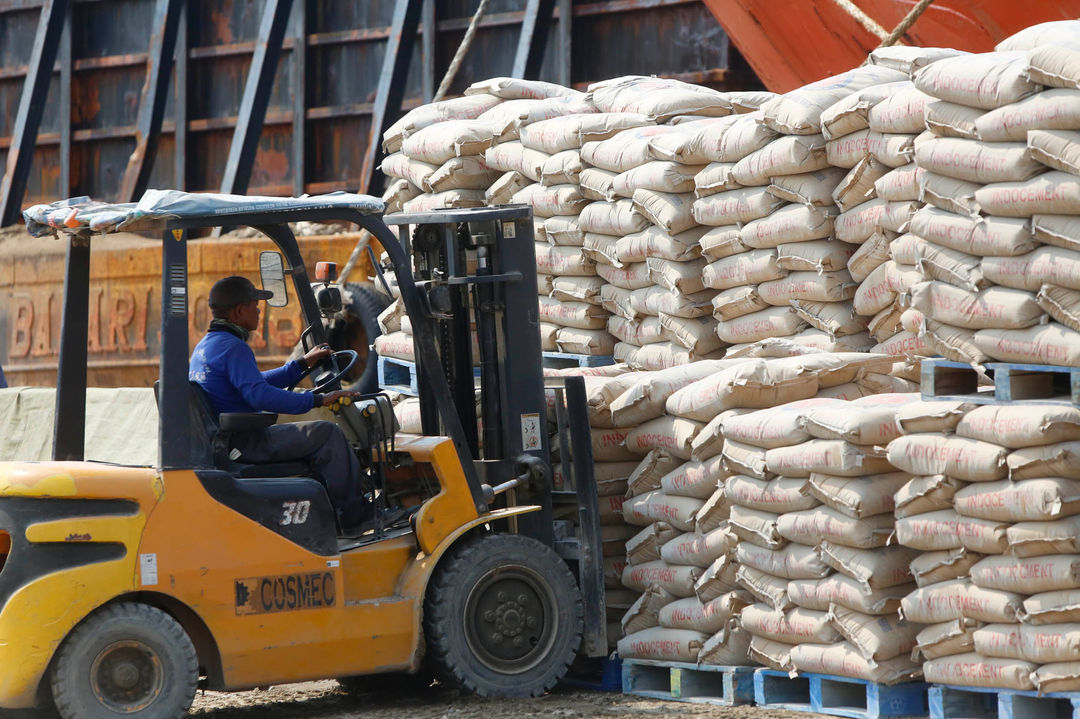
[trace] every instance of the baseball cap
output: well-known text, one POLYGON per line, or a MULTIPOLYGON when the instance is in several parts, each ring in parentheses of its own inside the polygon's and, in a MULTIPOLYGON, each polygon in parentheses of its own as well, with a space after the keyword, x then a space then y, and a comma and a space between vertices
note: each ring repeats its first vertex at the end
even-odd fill
POLYGON ((217 281, 210 290, 208 301, 209 306, 213 309, 224 309, 258 300, 267 300, 273 297, 273 292, 257 289, 249 279, 239 276, 230 276, 217 281))

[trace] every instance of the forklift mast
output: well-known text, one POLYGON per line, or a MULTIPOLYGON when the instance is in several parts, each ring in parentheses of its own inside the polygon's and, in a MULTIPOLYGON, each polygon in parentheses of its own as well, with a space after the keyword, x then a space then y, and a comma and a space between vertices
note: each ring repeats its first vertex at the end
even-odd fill
MULTIPOLYGON (((517 205, 394 215, 385 217, 386 224, 397 228, 400 243, 411 257, 415 280, 421 296, 425 317, 412 319, 431 323, 439 355, 429 356, 417 352, 418 377, 420 364, 434 363, 447 380, 479 481, 493 488, 520 477, 514 500, 543 507, 541 511, 518 518, 518 531, 552 545, 552 475, 546 425, 546 409, 539 329, 532 215, 529 206, 517 205), (475 333, 478 356, 474 357, 472 337, 475 333)), ((423 432, 427 435, 443 435, 438 404, 421 382, 419 397, 423 432)))

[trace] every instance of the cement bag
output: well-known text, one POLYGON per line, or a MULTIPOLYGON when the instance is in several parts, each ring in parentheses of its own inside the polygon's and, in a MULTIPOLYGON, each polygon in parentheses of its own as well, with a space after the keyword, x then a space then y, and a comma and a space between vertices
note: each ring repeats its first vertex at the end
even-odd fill
POLYGON ((673 342, 660 342, 636 348, 633 361, 636 369, 659 370, 687 364, 703 359, 709 359, 723 356, 722 350, 702 357, 695 356, 691 351, 673 342))
POLYGON ((741 114, 756 112, 768 101, 778 97, 779 94, 763 90, 748 90, 744 91, 734 91, 728 93, 734 112, 741 114))
POLYGON ((1018 594, 976 587, 967 580, 951 580, 916 589, 903 599, 901 605, 901 615, 910 622, 930 624, 964 618, 968 618, 986 622, 1016 623, 1022 606, 1023 596, 1018 594))
POLYGON ((891 518, 894 507, 894 494, 907 483, 910 475, 895 472, 867 477, 850 478, 846 477, 834 477, 822 474, 812 474, 806 488, 809 494, 834 510, 849 517, 860 519, 888 513, 891 518))
POLYGON ((828 139, 825 146, 826 157, 830 165, 837 167, 850 169, 860 162, 865 156, 869 155, 869 138, 871 133, 869 129, 862 129, 846 135, 828 139))
POLYGON ((1050 43, 1030 49, 1029 57, 1028 72, 1030 81, 1051 87, 1068 88, 1080 88, 1080 57, 1079 48, 1059 46, 1050 43))
POLYGON ((834 606, 830 611, 831 622, 844 639, 865 659, 871 662, 880 662, 902 656, 908 657, 917 644, 917 636, 920 626, 898 618, 867 615, 839 606, 834 606))
POLYGON ((426 190, 427 180, 440 166, 410 158, 403 153, 399 152, 384 157, 379 169, 388 177, 405 179, 413 186, 426 190))
MULTIPOLYGON (((894 302, 893 304, 880 311, 868 320, 867 329, 872 338, 880 343, 888 340, 897 334, 904 331, 902 319, 906 311, 899 308, 900 303, 894 302)), ((909 378, 909 381, 917 382, 921 379, 916 375, 913 379, 909 378)))
POLYGON ((686 533, 672 539, 660 547, 659 553, 661 558, 670 564, 707 567, 718 559, 734 550, 737 544, 737 536, 725 525, 704 534, 686 533))
POLYGON ((665 406, 668 413, 701 421, 709 421, 720 412, 737 407, 755 408, 766 407, 811 397, 817 393, 819 372, 809 370, 806 365, 776 363, 763 360, 748 360, 723 369, 672 394, 665 406))
POLYGON ((613 202, 594 202, 585 206, 580 213, 578 222, 581 229, 587 232, 592 232, 620 237, 643 230, 648 224, 648 220, 640 215, 633 212, 633 202, 627 198, 613 202))
POLYGON ((605 282, 603 278, 596 276, 589 277, 573 276, 561 276, 552 278, 550 296, 557 300, 577 302, 585 302, 596 305, 600 305, 600 292, 605 282))
POLYGON ((686 597, 693 596, 693 585, 701 574, 701 570, 697 567, 669 565, 662 561, 652 561, 639 564, 627 565, 623 572, 622 583, 628 588, 643 592, 650 586, 655 585, 677 597, 686 597))
POLYGON ((732 591, 738 590, 737 578, 737 568, 729 556, 721 556, 701 572, 701 576, 694 585, 694 592, 699 600, 703 602, 710 602, 732 591))
POLYGON ((777 474, 796 477, 807 476, 814 472, 825 473, 837 476, 851 477, 888 472, 892 469, 885 457, 877 454, 874 448, 862 447, 839 440, 813 439, 795 446, 774 448, 767 451, 766 458, 766 465, 769 471, 777 474))
POLYGON ((981 140, 998 142, 1007 141, 1026 142, 1028 130, 1074 130, 1080 121, 1080 94, 1074 89, 1054 89, 1041 92, 1018 102, 987 113, 976 121, 976 131, 981 140))
POLYGON ((938 99, 982 109, 992 109, 1013 103, 1037 91, 1039 87, 1026 78, 1027 52, 995 52, 947 58, 931 64, 918 71, 913 77, 916 88, 938 99))
POLYGON ((567 101, 586 102, 584 93, 554 83, 505 77, 496 77, 474 83, 467 88, 464 93, 467 97, 489 95, 509 100, 530 99, 542 99, 566 97, 567 101))
POLYGON ((381 197, 386 206, 386 210, 384 214, 392 214, 396 212, 400 212, 404 203, 417 197, 422 191, 420 188, 416 187, 410 182, 404 179, 397 179, 390 183, 386 190, 381 197))
POLYGON ((680 532, 664 522, 657 522, 648 525, 626 542, 626 552, 628 563, 634 565, 661 559, 660 550, 663 545, 679 536, 680 532))
POLYGON ((897 519, 944 509, 952 509, 955 493, 967 483, 939 474, 913 478, 896 491, 894 498, 895 505, 894 514, 897 519))
POLYGON ((768 190, 772 195, 789 202, 816 207, 827 208, 834 204, 833 193, 846 174, 842 168, 827 167, 817 171, 772 177, 768 190))
POLYGON ((1025 219, 990 217, 974 218, 948 212, 932 207, 924 207, 912 217, 911 232, 918 237, 942 246, 971 255, 982 256, 1016 256, 1025 254, 1036 248, 1037 243, 1031 238, 1031 225, 1025 219))
POLYGON ((910 332, 902 331, 875 346, 869 350, 871 353, 893 355, 911 355, 927 357, 934 355, 934 351, 923 339, 910 332))
POLYGON ((1053 45, 1072 48, 1077 46, 1080 41, 1080 24, 1073 20, 1061 20, 1041 23, 1030 26, 1019 31, 999 42, 994 49, 998 51, 1011 51, 1030 50, 1045 45, 1053 45))
POLYGON ((1027 690, 1035 689, 1030 675, 1037 669, 1035 664, 1019 660, 984 657, 976 653, 966 653, 929 660, 923 664, 923 674, 925 681, 938 684, 985 687, 1004 689, 1027 690))
POLYGON ((644 164, 653 159, 649 151, 649 142, 651 138, 673 130, 672 126, 649 125, 619 132, 609 139, 597 142, 589 142, 583 145, 580 152, 582 160, 592 166, 611 171, 621 173, 644 164))
POLYGON ((751 567, 767 574, 786 579, 819 579, 830 573, 830 568, 823 563, 817 555, 813 547, 790 544, 779 550, 770 550, 741 541, 736 547, 735 556, 740 565, 751 567))
POLYGON ((1080 553, 1080 520, 1075 515, 1063 519, 1047 521, 1019 522, 1008 528, 1007 535, 1010 554, 1020 557, 1044 556, 1042 555, 1080 553))
MULTIPOLYGON (((869 594, 860 582, 844 575, 834 574, 819 582, 817 591, 819 599, 827 599, 831 605, 838 605, 864 614, 877 615, 895 615, 902 599, 915 588, 913 584, 898 585, 893 587, 872 590, 869 594)), ((789 585, 789 594, 794 595, 789 585)))
POLYGON ((920 193, 920 200, 937 208, 960 215, 978 216, 982 209, 975 195, 984 187, 980 184, 941 175, 927 171, 923 177, 920 193))
POLYGON ((603 558, 603 566, 605 586, 607 588, 616 589, 620 587, 620 578, 624 569, 626 568, 627 562, 620 556, 609 556, 603 558))
MULTIPOLYGON (((954 522, 947 520, 938 528, 955 531, 960 546, 970 551, 985 554, 1002 553, 1007 549, 1006 532, 1010 525, 997 520, 990 520, 960 516, 954 522)), ((918 527, 920 518, 941 514, 936 512, 903 519, 914 527, 918 527)), ((915 546, 902 538, 899 521, 897 527, 897 539, 907 546, 915 546)), ((930 549, 948 549, 953 547, 946 546, 935 546, 930 549)))
POLYGON ((603 112, 632 112, 647 115, 652 121, 660 122, 678 115, 722 116, 731 114, 730 100, 726 94, 708 88, 671 79, 629 75, 596 83, 589 86, 588 98, 603 112))
POLYGON ((485 164, 494 169, 506 172, 516 172, 534 182, 539 182, 541 178, 543 165, 550 156, 545 153, 524 146, 519 142, 505 142, 491 147, 485 151, 484 156, 485 164))
POLYGON ((665 416, 656 418, 629 430, 625 440, 627 449, 633 453, 642 456, 652 449, 665 450, 672 455, 688 461, 690 454, 690 442, 703 425, 698 422, 676 417, 665 416))
POLYGON ((766 217, 751 221, 742 227, 740 236, 745 245, 755 248, 770 248, 787 243, 802 243, 817 239, 826 238, 832 235, 834 211, 809 205, 799 205, 793 204, 780 208, 766 217))
POLYGON ((659 626, 659 612, 662 607, 676 600, 674 596, 657 586, 651 586, 646 589, 623 616, 620 623, 624 634, 630 634, 659 626))
POLYGON ((1080 334, 1056 323, 1019 330, 982 330, 976 333, 974 342, 986 355, 1000 361, 1058 365, 1065 366, 1080 366, 1080 334))
POLYGON ((941 282, 926 282, 911 287, 910 306, 935 320, 952 326, 976 330, 981 329, 1018 329, 1037 324, 1044 318, 1043 309, 1038 306, 1033 295, 1026 291, 997 287, 990 287, 977 293, 941 282))
POLYGON ((597 168, 584 168, 579 176, 579 185, 584 196, 589 199, 596 201, 611 202, 619 198, 614 191, 614 179, 620 174, 597 168))
POLYGON ((792 604, 787 594, 788 581, 781 578, 766 574, 746 565, 738 566, 736 577, 739 585, 748 591, 760 602, 770 607, 777 612, 782 612, 791 608, 792 604))
POLYGON ((597 108, 584 100, 584 94, 576 93, 541 99, 525 98, 513 99, 496 106, 484 113, 478 119, 491 123, 498 142, 503 142, 518 139, 520 127, 536 122, 566 115, 595 113, 597 108))
POLYGON ((630 306, 633 313, 648 315, 666 314, 687 318, 692 318, 708 315, 711 308, 710 301, 712 293, 705 291, 686 295, 656 286, 633 291, 630 297, 630 306))
POLYGON ((557 332, 556 343, 559 352, 587 355, 611 355, 614 349, 615 340, 605 329, 592 330, 569 328, 562 328, 557 332))
POLYGON ((699 224, 711 226, 724 226, 747 222, 768 215, 786 203, 782 200, 769 193, 766 187, 745 187, 747 188, 724 192, 697 199, 692 206, 692 216, 699 224))
POLYGON ((733 115, 720 118, 699 119, 687 122, 671 123, 674 127, 672 131, 654 137, 650 142, 650 153, 656 159, 686 166, 702 166, 709 162, 704 152, 702 138, 704 132, 712 126, 719 126, 726 129, 737 119, 733 115))
POLYGON ((660 609, 659 619, 660 625, 672 629, 687 629, 712 634, 723 629, 741 607, 749 603, 749 594, 735 590, 707 603, 703 603, 695 597, 677 600, 660 609))
POLYGON ((770 308, 717 323, 717 334, 720 339, 732 345, 750 343, 778 336, 791 336, 806 327, 805 323, 791 307, 771 307, 770 308))
POLYGON ((768 639, 758 636, 751 636, 748 652, 748 658, 754 662, 779 671, 792 671, 792 666, 790 660, 790 653, 793 645, 768 639))
POLYGON ((882 199, 875 199, 857 205, 843 212, 835 218, 834 225, 835 236, 838 240, 853 244, 861 244, 873 235, 882 217, 888 206, 888 202, 882 199))
POLYGON ((908 80, 904 74, 884 67, 864 66, 804 86, 774 99, 763 106, 766 124, 779 132, 791 134, 813 134, 820 131, 822 113, 831 106, 848 95, 871 86, 908 80))
POLYGON ((732 179, 745 187, 769 185, 771 177, 784 175, 797 174, 824 169, 830 165, 826 152, 826 140, 821 134, 810 134, 801 136, 783 135, 736 162, 732 170, 732 179))
POLYGON ((661 416, 664 412, 664 406, 668 398, 675 392, 697 381, 705 378, 733 364, 731 361, 703 361, 694 364, 662 370, 646 376, 637 376, 630 380, 624 391, 610 402, 613 421, 619 426, 633 426, 661 416))
POLYGON ((1049 284, 1045 284, 1040 289, 1035 299, 1039 307, 1046 312, 1055 320, 1071 330, 1080 332, 1080 292, 1075 291, 1049 284))
POLYGON ((717 321, 711 317, 687 318, 682 318, 669 315, 661 315, 660 320, 663 337, 693 353, 698 356, 706 356, 723 348, 723 343, 715 333, 717 321))
POLYGON ((545 186, 553 186, 567 184, 578 185, 581 171, 585 168, 580 152, 576 150, 566 150, 550 156, 543 164, 541 168, 541 184, 545 186))
POLYGON ((672 235, 655 226, 650 226, 639 232, 628 235, 618 240, 616 247, 616 257, 621 262, 641 262, 651 257, 661 259, 682 262, 695 259, 700 255, 701 249, 699 241, 708 228, 696 228, 672 235))
POLYGON ((1080 214, 1080 179, 1075 175, 1058 171, 1051 171, 1023 182, 1004 182, 987 185, 975 193, 976 201, 985 213, 1010 217, 1030 217, 1036 214, 1080 214))
POLYGON ((601 525, 623 525, 623 519, 622 506, 624 502, 624 498, 620 496, 605 496, 599 498, 599 520, 601 525))
POLYGON ((912 86, 908 80, 871 86, 846 96, 824 110, 821 114, 821 129, 827 139, 833 139, 869 127, 868 115, 874 106, 888 98, 892 94, 912 86))
POLYGON ((701 271, 703 286, 714 289, 726 289, 755 284, 783 277, 787 273, 777 265, 777 251, 773 249, 756 249, 720 259, 703 267, 701 271))
POLYGON ((1080 688, 1080 663, 1074 662, 1056 662, 1039 666, 1032 674, 1032 680, 1041 694, 1060 692, 1073 692, 1080 688))
POLYGON ((977 139, 975 123, 985 112, 981 109, 964 105, 937 100, 930 100, 924 107, 926 128, 938 136, 977 139))
POLYGON ((806 431, 803 419, 804 414, 817 407, 844 406, 840 401, 817 398, 812 398, 752 412, 734 413, 725 416, 722 422, 722 430, 726 438, 766 449, 797 444, 810 439, 811 435, 806 431))
POLYGON ((521 128, 519 134, 521 143, 526 147, 552 154, 565 150, 580 148, 587 142, 604 140, 624 130, 652 124, 646 116, 636 113, 600 113, 594 114, 573 115, 540 121, 521 128))
POLYGON ((483 154, 494 143, 494 135, 489 124, 479 120, 450 120, 434 124, 418 130, 403 140, 400 150, 408 157, 438 166, 454 157, 483 154))
POLYGON ((438 167, 427 179, 424 191, 437 193, 454 189, 466 189, 487 190, 492 183, 499 179, 501 172, 488 166, 481 157, 473 156, 451 158, 438 167))
POLYGON ((727 521, 730 514, 730 506, 722 488, 718 488, 705 502, 695 516, 695 531, 699 534, 706 534, 722 527, 729 528, 727 521))
POLYGON ((660 481, 662 477, 682 464, 682 460, 674 457, 662 450, 652 450, 643 458, 628 478, 628 491, 633 495, 639 494, 660 488, 660 481))
POLYGON ((1052 169, 1075 175, 1080 174, 1080 132, 1060 130, 1054 131, 1044 130, 1033 130, 1028 132, 1027 143, 1030 157, 1052 169))
POLYGON ((955 138, 930 137, 915 143, 915 158, 919 166, 933 173, 981 184, 1024 181, 1046 171, 1046 167, 1028 156, 1026 142, 986 142, 955 138))
POLYGON ((867 593, 880 589, 911 583, 912 577, 909 564, 918 554, 917 550, 896 546, 862 549, 849 547, 825 540, 816 548, 823 564, 856 581, 867 593))
POLYGON ((383 148, 388 153, 398 152, 405 137, 433 124, 454 120, 465 120, 477 118, 501 102, 500 98, 487 94, 475 94, 475 95, 426 104, 413 109, 391 125, 383 135, 383 148))
POLYGON ((591 304, 582 302, 561 302, 552 298, 539 297, 539 316, 541 320, 567 327, 575 327, 579 329, 603 329, 606 325, 607 313, 601 308, 591 304))
POLYGON ((743 474, 763 480, 774 476, 767 471, 765 460, 765 449, 745 444, 730 439, 725 441, 722 451, 722 458, 728 471, 735 474, 743 474))
POLYGON ((715 634, 706 642, 698 656, 698 660, 700 664, 724 666, 742 666, 754 664, 749 657, 751 636, 736 625, 731 624, 715 634))
POLYGON ((860 205, 876 198, 875 182, 888 173, 891 169, 871 157, 867 156, 851 169, 833 191, 833 199, 838 208, 843 212, 847 212, 860 205))
POLYGON ((708 460, 687 462, 661 478, 661 486, 665 493, 676 496, 688 496, 703 499, 709 498, 717 489, 719 484, 727 474, 724 465, 722 456, 718 455, 708 460))
POLYGON ((839 640, 842 635, 831 625, 827 612, 796 608, 783 612, 778 612, 766 604, 758 603, 744 607, 740 614, 740 625, 752 635, 787 644, 797 644, 805 642, 831 643, 839 640))
POLYGON ((563 246, 546 246, 540 243, 536 243, 536 253, 537 271, 544 274, 564 276, 596 276, 595 262, 584 255, 580 248, 563 246))
POLYGON ((851 677, 886 685, 909 681, 921 676, 921 668, 907 657, 899 657, 879 662, 865 659, 856 649, 846 642, 835 644, 799 644, 791 650, 791 664, 795 669, 803 671, 851 677))
POLYGON ((882 133, 909 134, 919 133, 926 129, 924 114, 926 105, 932 98, 911 85, 894 92, 869 109, 868 122, 870 129, 882 133))
POLYGON ((646 261, 649 277, 655 284, 670 291, 677 291, 684 294, 693 294, 704 289, 702 278, 702 271, 707 262, 704 258, 681 262, 676 262, 659 258, 650 257, 646 261))
POLYGON ((812 508, 818 504, 816 498, 806 495, 802 490, 806 483, 806 479, 797 479, 782 477, 766 480, 743 475, 733 475, 724 482, 724 491, 730 502, 742 506, 778 514, 812 508))
POLYGON ((724 439, 721 429, 721 422, 726 415, 739 413, 739 410, 730 410, 717 415, 700 430, 691 445, 691 457, 697 461, 704 461, 720 454, 723 449, 724 439))
POLYGON ((1007 477, 1005 462, 1006 450, 1002 447, 968 438, 927 434, 915 434, 897 438, 889 444, 887 455, 889 463, 898 469, 914 475, 927 475, 944 474, 964 481, 991 481, 1007 477))
POLYGON ((1080 588, 1080 555, 1050 555, 1031 558, 1021 558, 1006 556, 992 556, 984 558, 971 567, 971 581, 977 586, 989 589, 995 589, 1023 594, 1033 594, 1041 592, 1080 588))
POLYGON ((915 134, 903 135, 887 134, 871 131, 867 138, 867 149, 871 156, 887 167, 892 168, 898 168, 909 164, 913 161, 915 134))
POLYGON ((697 197, 701 198, 732 190, 739 189, 743 186, 735 180, 732 174, 734 163, 710 163, 696 174, 693 179, 692 189, 697 197))
POLYGON ((858 519, 846 516, 829 507, 816 507, 816 508, 783 514, 776 522, 776 531, 783 538, 803 545, 814 546, 825 540, 848 546, 859 548, 869 548, 885 546, 892 531, 893 519, 891 515, 880 515, 858 519))
POLYGON ((1019 620, 1026 624, 1041 626, 1051 624, 1067 622, 1072 623, 1080 620, 1080 591, 1074 590, 1058 590, 1034 594, 1024 600, 1022 609, 1018 615, 1019 620))
POLYGON ((551 186, 535 184, 523 189, 514 194, 511 201, 515 204, 527 204, 532 206, 534 215, 542 217, 577 215, 590 201, 582 195, 577 185, 566 184, 551 186))
POLYGON ((648 268, 645 262, 626 264, 620 268, 601 263, 596 264, 597 274, 606 282, 621 288, 631 290, 643 288, 651 285, 648 268))
POLYGON ((620 657, 629 658, 684 662, 696 662, 698 655, 708 636, 700 632, 683 629, 671 629, 655 627, 626 636, 618 641, 617 650, 620 657))
POLYGON ((379 336, 375 340, 376 350, 380 355, 415 362, 415 350, 412 336, 401 331, 379 336))
POLYGON ((576 216, 556 216, 543 219, 543 224, 545 236, 550 244, 555 245, 580 247, 584 245, 586 233, 581 229, 576 216))
POLYGON ((928 243, 918 245, 916 266, 927 279, 935 279, 974 292, 984 289, 991 284, 984 276, 980 266, 980 258, 928 243))
POLYGON ((970 569, 982 556, 961 548, 945 551, 923 553, 912 560, 910 568, 917 585, 922 588, 936 583, 967 577, 970 569))
POLYGON ((1009 478, 1013 480, 1047 477, 1059 477, 1071 479, 1080 479, 1080 442, 1065 442, 1048 446, 1019 449, 1009 454, 1006 459, 1009 471, 1009 478))
POLYGON ((755 286, 740 286, 718 292, 712 299, 713 315, 719 322, 729 320, 768 308, 768 304, 763 301, 758 294, 755 286))
POLYGON ((451 190, 433 194, 422 194, 402 204, 402 213, 414 213, 429 212, 438 210, 477 207, 483 206, 485 201, 484 192, 477 190, 451 190))
POLYGON ((896 541, 905 546, 926 551, 935 551, 956 549, 964 546, 958 534, 958 526, 962 519, 953 509, 944 509, 900 518, 896 520, 896 541))
POLYGON ((652 161, 625 171, 614 178, 612 187, 615 193, 623 197, 632 197, 636 190, 647 190, 671 193, 693 193, 695 189, 695 176, 704 171, 701 166, 687 166, 672 162, 652 161))
POLYGON ((858 246, 848 260, 847 267, 854 281, 862 283, 872 271, 890 259, 889 249, 890 239, 876 232, 862 244, 858 246))
POLYGON ((711 162, 736 162, 766 145, 779 135, 761 121, 763 114, 758 111, 733 119, 729 125, 718 124, 705 128, 699 137, 699 142, 702 155, 711 162))
POLYGON ((543 351, 558 351, 558 346, 556 341, 557 333, 560 328, 556 325, 545 323, 540 323, 541 345, 543 351))
POLYGON ((693 530, 695 513, 702 507, 703 500, 687 497, 668 496, 661 491, 656 490, 626 499, 622 508, 624 520, 629 524, 640 526, 653 522, 663 521, 682 531, 689 531, 693 530))
POLYGON ((925 660, 934 659, 969 652, 974 649, 974 632, 981 624, 965 618, 928 626, 922 629, 917 635, 917 643, 912 653, 912 658, 916 660, 921 656, 925 660))
POLYGON ((879 198, 892 202, 909 202, 919 200, 921 183, 926 171, 913 162, 893 169, 874 183, 875 190, 879 198))
POLYGON ((1041 247, 1028 254, 1013 258, 988 257, 983 259, 983 270, 987 279, 999 284, 1036 293, 1044 283, 1049 283, 1075 290, 1080 288, 1080 254, 1055 247, 1041 247))
POLYGON ((829 404, 807 408, 805 412, 804 426, 809 435, 822 439, 839 439, 862 445, 885 444, 901 435, 900 427, 896 425, 895 418, 898 409, 919 400, 919 395, 912 393, 875 395, 872 399, 857 400, 848 404, 829 404))
POLYGON ((734 225, 706 228, 705 234, 701 236, 699 243, 703 256, 711 260, 718 260, 745 252, 751 249, 741 242, 741 233, 739 227, 734 225))
POLYGON ((729 524, 733 532, 745 541, 767 549, 779 549, 788 542, 780 536, 777 530, 777 521, 779 516, 773 513, 749 508, 733 504, 730 509, 729 524))
POLYGON ((1041 478, 1014 482, 1010 480, 977 484, 958 491, 954 501, 955 509, 963 515, 1006 521, 1042 521, 1055 519, 1080 513, 1080 482, 1059 478, 1041 478))

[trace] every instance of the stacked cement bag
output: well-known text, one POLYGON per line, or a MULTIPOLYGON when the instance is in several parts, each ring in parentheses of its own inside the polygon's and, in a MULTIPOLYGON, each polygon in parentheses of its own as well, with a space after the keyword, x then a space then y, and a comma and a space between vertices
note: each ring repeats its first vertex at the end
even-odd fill
MULTIPOLYGON (((1032 80, 1029 57, 1032 46, 1054 35, 1033 28, 998 45, 1000 51, 942 60, 916 72, 915 86, 935 99, 925 105, 928 131, 915 142, 916 162, 923 172, 923 198, 931 205, 917 213, 911 224, 913 254, 925 282, 911 288, 904 320, 937 353, 954 360, 978 362, 993 360, 1070 365, 1080 364, 1080 340, 1074 310, 1080 300, 1080 255, 1072 238, 1077 237, 1070 215, 1080 213, 1080 179, 1054 159, 1076 145, 1071 131, 1080 119, 1080 93, 1075 89, 1043 87, 1032 80)), ((1080 38, 1075 21, 1064 26, 1080 38)))
POLYGON ((1080 690, 1080 633, 1076 625, 1080 578, 1080 469, 1076 459, 1080 427, 1080 408, 1063 405, 972 405, 943 401, 920 403, 897 419, 906 434, 889 444, 888 456, 894 464, 918 476, 897 495, 897 537, 902 544, 925 552, 910 565, 919 587, 902 601, 902 613, 910 620, 931 625, 920 634, 918 650, 925 660, 924 675, 931 682, 1050 692, 1080 690))
POLYGON ((912 588, 907 568, 911 552, 884 546, 893 530, 893 494, 908 478, 892 469, 879 446, 896 436, 894 416, 897 408, 916 400, 913 394, 875 396, 849 402, 828 398, 810 399, 722 419, 728 468, 738 472, 724 486, 732 506, 730 523, 741 540, 736 550, 739 580, 759 601, 741 612, 741 625, 752 635, 751 656, 774 668, 841 675, 890 684, 916 677, 920 667, 910 659, 918 627, 894 616, 901 600, 912 588))

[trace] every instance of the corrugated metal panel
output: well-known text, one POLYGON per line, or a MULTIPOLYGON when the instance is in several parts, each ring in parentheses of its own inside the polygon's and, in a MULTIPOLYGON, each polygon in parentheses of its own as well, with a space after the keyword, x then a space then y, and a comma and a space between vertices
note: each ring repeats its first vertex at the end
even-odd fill
MULTIPOLYGON (((299 175, 307 192, 359 187, 370 117, 395 1, 295 0, 251 178, 250 194, 292 194, 299 175), (303 107, 303 153, 293 151, 296 107, 303 107), (296 71, 299 28, 304 28, 304 73, 296 71)), ((153 25, 154 0, 75 0, 72 10, 71 157, 60 157, 59 63, 53 79, 23 204, 77 194, 116 200, 134 140, 148 57, 147 29, 153 25), (71 186, 60 186, 67 162, 71 186)), ((152 186, 179 186, 191 190, 214 190, 220 186, 265 2, 261 0, 190 0, 179 71, 188 81, 178 90, 174 80, 151 178, 152 186), (175 139, 178 107, 184 115, 186 152, 178 159, 175 139)), ((759 86, 732 49, 722 29, 700 0, 581 0, 573 3, 570 79, 578 85, 627 73, 670 75, 730 88, 759 86)), ((0 0, 0 153, 8 146, 40 5, 32 0, 0 0)), ((511 72, 525 0, 493 0, 452 89, 454 95, 475 80, 511 72)), ((414 45, 404 104, 407 109, 421 102, 424 62, 432 62, 436 85, 458 46, 479 0, 437 0, 437 34, 433 59, 423 59, 419 40, 414 45)), ((558 82, 558 23, 551 30, 541 78, 558 82)))

